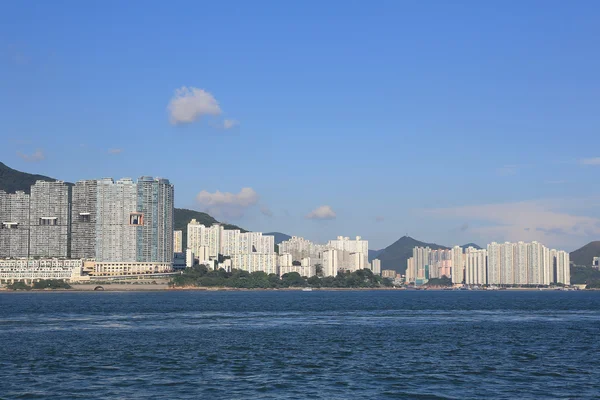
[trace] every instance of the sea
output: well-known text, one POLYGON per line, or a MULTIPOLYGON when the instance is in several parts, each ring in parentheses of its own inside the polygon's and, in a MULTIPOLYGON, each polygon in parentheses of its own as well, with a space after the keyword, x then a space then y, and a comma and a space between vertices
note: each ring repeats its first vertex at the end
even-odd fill
POLYGON ((295 291, 211 291, 0 293, 0 399, 366 399, 551 399, 600 399, 600 291, 333 291, 315 290, 311 292, 295 291))

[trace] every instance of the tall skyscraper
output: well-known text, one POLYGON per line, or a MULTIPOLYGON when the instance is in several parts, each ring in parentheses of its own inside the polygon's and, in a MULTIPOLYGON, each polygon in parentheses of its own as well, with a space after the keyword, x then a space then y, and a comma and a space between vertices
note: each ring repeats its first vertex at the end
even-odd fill
MULTIPOLYGON (((141 218, 144 223, 138 223, 139 228, 137 240, 137 262, 172 263, 173 257, 173 226, 174 204, 174 188, 167 179, 155 178, 145 176, 138 179, 137 186, 137 219, 141 218)), ((132 221, 136 218, 132 216, 132 221)))
POLYGON ((52 182, 38 181, 31 187, 30 206, 30 248, 29 255, 43 257, 70 257, 70 217, 71 187, 61 181, 52 182))
POLYGON ((22 191, 18 191, 12 195, 0 190, 0 257, 26 257, 29 252, 29 218, 30 196, 22 191))
POLYGON ((71 258, 95 258, 96 254, 96 220, 97 212, 98 180, 82 180, 77 182, 73 188, 71 220, 71 236, 72 240, 71 249, 71 258))

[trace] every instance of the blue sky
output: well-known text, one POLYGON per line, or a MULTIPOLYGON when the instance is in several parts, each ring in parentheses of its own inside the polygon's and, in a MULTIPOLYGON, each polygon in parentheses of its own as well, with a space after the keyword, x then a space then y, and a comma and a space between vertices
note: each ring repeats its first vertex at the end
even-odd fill
POLYGON ((275 1, 169 2, 5 2, 0 4, 0 160, 14 168, 73 181, 90 178, 150 175, 168 177, 176 186, 176 206, 210 211, 216 217, 252 230, 279 231, 321 241, 340 235, 363 235, 374 249, 387 246, 403 235, 447 245, 496 240, 540 240, 548 245, 571 250, 600 237, 600 129, 600 52, 600 4, 596 2, 527 1, 523 2, 433 1, 331 1, 275 1))

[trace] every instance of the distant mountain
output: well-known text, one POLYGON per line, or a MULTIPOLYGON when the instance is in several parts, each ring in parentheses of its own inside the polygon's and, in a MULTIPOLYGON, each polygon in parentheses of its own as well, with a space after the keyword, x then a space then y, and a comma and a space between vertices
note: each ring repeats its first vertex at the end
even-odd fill
MULTIPOLYGON (((9 193, 13 193, 20 190, 30 194, 30 188, 37 180, 50 181, 56 181, 57 179, 41 175, 31 174, 15 170, 0 162, 0 189, 9 193)), ((204 225, 208 226, 219 222, 208 214, 192 210, 175 208, 174 211, 174 230, 183 230, 183 243, 185 248, 187 240, 187 225, 191 219, 195 219, 204 225)), ((224 224, 224 229, 240 229, 243 233, 247 231, 234 225, 228 224, 224 224)))
POLYGON ((600 241, 593 241, 582 247, 581 248, 570 253, 570 261, 576 265, 587 266, 591 266, 593 257, 600 257, 600 241))
POLYGON ((472 243, 467 243, 467 244, 460 246, 463 250, 467 249, 468 247, 472 247, 479 250, 482 249, 481 247, 476 244, 472 243))
POLYGON ((379 254, 380 254, 384 251, 382 250, 368 250, 368 259, 370 263, 372 260, 377 258, 379 254))
POLYGON ((263 233, 263 235, 274 236, 275 240, 275 244, 278 245, 282 242, 285 241, 289 240, 291 237, 292 236, 279 232, 270 232, 268 233, 263 233))
POLYGON ((404 236, 391 245, 382 250, 376 257, 381 261, 381 270, 388 269, 394 270, 399 273, 404 274, 407 267, 407 260, 412 257, 413 247, 429 247, 434 250, 441 249, 448 249, 448 247, 432 243, 428 243, 422 242, 408 236, 404 236))
POLYGON ((53 182, 57 180, 56 179, 41 175, 31 174, 15 170, 5 165, 4 163, 0 162, 0 189, 8 193, 13 193, 17 191, 23 191, 30 194, 30 187, 38 180, 53 182))

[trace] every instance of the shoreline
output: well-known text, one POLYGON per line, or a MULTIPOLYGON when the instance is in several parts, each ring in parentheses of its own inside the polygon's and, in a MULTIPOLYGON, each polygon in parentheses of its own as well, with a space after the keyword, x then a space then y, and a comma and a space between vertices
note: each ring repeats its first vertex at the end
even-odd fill
MULTIPOLYGON (((74 284, 71 289, 42 289, 20 290, 11 290, 0 287, 0 293, 60 293, 109 292, 113 293, 138 292, 193 292, 197 291, 206 292, 253 292, 276 291, 304 291, 302 287, 276 288, 242 288, 220 287, 170 287, 166 284, 133 285, 127 284, 74 284), (99 286, 104 288, 101 290, 93 290, 99 286)), ((432 288, 424 290, 419 290, 389 287, 375 288, 333 288, 311 288, 311 291, 402 291, 437 292, 441 291, 448 292, 511 292, 515 291, 522 292, 527 291, 536 292, 540 291, 544 292, 596 291, 600 291, 599 289, 562 290, 543 288, 508 288, 504 290, 451 290, 440 288, 432 288)))

